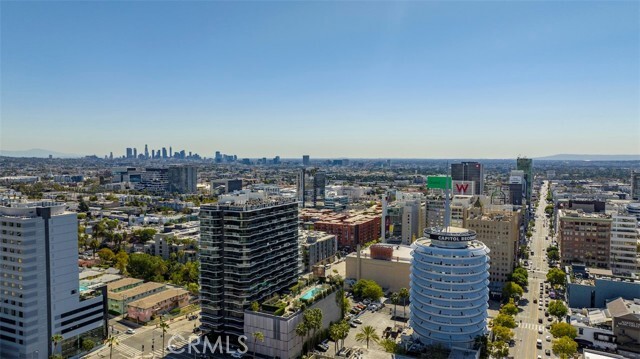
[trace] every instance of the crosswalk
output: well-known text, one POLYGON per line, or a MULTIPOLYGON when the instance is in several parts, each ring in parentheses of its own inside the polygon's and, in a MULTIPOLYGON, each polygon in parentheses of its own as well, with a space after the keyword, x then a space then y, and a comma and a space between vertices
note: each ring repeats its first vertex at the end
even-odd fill
MULTIPOLYGON (((152 352, 150 347, 146 348, 144 352, 142 351, 142 347, 133 347, 125 343, 119 342, 119 344, 114 347, 114 352, 120 353, 128 358, 135 359, 140 358, 163 358, 163 353, 162 342, 156 342, 153 352, 152 352)), ((186 332, 180 332, 180 337, 176 336, 176 338, 170 342, 179 348, 181 348, 187 345, 190 333, 186 332)), ((171 353, 165 348, 164 353, 165 356, 171 353)))
POLYGON ((544 326, 539 324, 533 323, 523 322, 525 323, 519 323, 518 327, 520 328, 538 331, 540 329, 544 330, 544 326))

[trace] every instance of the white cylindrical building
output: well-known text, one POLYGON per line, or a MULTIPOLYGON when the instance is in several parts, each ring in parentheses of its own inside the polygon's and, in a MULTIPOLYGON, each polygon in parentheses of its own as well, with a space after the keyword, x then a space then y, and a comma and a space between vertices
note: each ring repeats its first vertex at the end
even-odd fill
POLYGON ((476 233, 470 230, 454 227, 439 228, 433 227, 424 230, 424 237, 416 241, 413 246, 410 281, 410 321, 415 337, 425 345, 441 344, 447 347, 469 348, 473 346, 475 338, 486 333, 489 292, 489 250, 487 246, 475 240, 476 233))

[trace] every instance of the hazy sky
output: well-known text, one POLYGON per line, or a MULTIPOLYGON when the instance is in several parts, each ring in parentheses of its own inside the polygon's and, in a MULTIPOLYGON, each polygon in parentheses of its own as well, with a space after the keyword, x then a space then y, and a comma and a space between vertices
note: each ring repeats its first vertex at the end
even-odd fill
POLYGON ((296 157, 309 153, 312 157, 509 158, 519 154, 533 157, 559 153, 640 154, 640 4, 636 1, 540 2, 238 2, 2 2, 1 7, 1 98, 0 149, 8 150, 40 148, 69 153, 123 155, 125 147, 187 149, 209 157, 217 150, 245 157, 296 157))

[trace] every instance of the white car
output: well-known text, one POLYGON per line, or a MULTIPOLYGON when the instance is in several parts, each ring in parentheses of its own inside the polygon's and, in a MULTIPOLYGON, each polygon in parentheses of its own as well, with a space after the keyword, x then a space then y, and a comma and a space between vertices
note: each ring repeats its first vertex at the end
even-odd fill
POLYGON ((126 333, 129 334, 134 334, 136 333, 134 329, 128 328, 130 329, 127 329, 126 333))
POLYGON ((176 345, 170 344, 172 345, 168 345, 166 349, 170 351, 176 351, 178 349, 176 345))
POLYGON ((543 328, 541 327, 539 327, 538 332, 539 334, 543 334, 543 328))
POLYGON ((353 322, 357 324, 362 324, 362 321, 360 319, 356 318, 357 319, 353 319, 353 322))
POLYGON ((547 342, 551 342, 551 336, 546 336, 545 339, 547 342))
POLYGON ((240 359, 238 358, 243 358, 243 354, 238 351, 231 353, 231 357, 233 358, 240 359))

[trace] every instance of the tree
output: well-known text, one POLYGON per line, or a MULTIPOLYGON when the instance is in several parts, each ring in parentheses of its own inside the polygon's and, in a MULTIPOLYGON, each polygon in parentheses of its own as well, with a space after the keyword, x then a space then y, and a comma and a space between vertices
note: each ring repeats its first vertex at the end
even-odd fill
POLYGON ((549 304, 548 310, 550 315, 554 316, 558 318, 560 321, 562 317, 566 316, 568 312, 568 308, 560 301, 556 300, 552 300, 549 304))
POLYGON ((406 317, 406 299, 409 298, 410 295, 408 290, 406 289, 408 288, 401 288, 398 294, 403 303, 403 318, 406 317))
POLYGON ((552 348, 553 353, 559 356, 564 359, 571 357, 577 352, 577 343, 572 339, 570 337, 564 336, 553 341, 552 348))
POLYGON ((96 251, 99 247, 100 246, 100 242, 97 238, 93 238, 89 243, 89 246, 92 250, 93 254, 93 258, 95 259, 96 251))
POLYGON ((380 338, 376 332, 374 327, 370 326, 365 326, 363 327, 362 327, 360 332, 356 334, 356 341, 361 342, 366 342, 367 350, 369 347, 369 342, 371 341, 375 342, 379 342, 380 338))
POLYGON ((509 328, 497 325, 493 325, 492 332, 496 341, 508 342, 513 339, 514 335, 514 332, 509 328))
POLYGON ((502 292, 503 297, 506 298, 520 298, 523 294, 524 292, 521 286, 514 282, 507 282, 504 286, 502 292))
POLYGON ((341 311, 341 318, 344 318, 345 315, 349 309, 350 305, 349 299, 347 298, 344 290, 341 285, 341 287, 336 293, 336 298, 335 296, 336 304, 340 309, 341 311))
POLYGON ((103 248, 98 251, 98 256, 103 262, 110 263, 112 262, 115 256, 115 255, 111 249, 107 248, 103 248))
POLYGON ((250 307, 252 311, 256 312, 260 310, 260 306, 258 302, 256 301, 255 301, 251 303, 250 307))
POLYGON ((193 283, 188 283, 186 289, 193 295, 198 295, 200 290, 198 283, 192 282, 193 283))
POLYGON ((527 276, 519 272, 513 272, 510 278, 513 282, 522 287, 526 287, 528 283, 528 279, 527 276))
POLYGON ((313 348, 315 345, 315 335, 316 331, 322 327, 322 323, 323 315, 322 310, 318 308, 314 308, 305 310, 303 316, 303 320, 307 328, 312 331, 312 335, 311 342, 313 348))
POLYGON ((558 286, 564 286, 566 283, 566 274, 561 270, 557 268, 554 268, 550 269, 546 276, 547 280, 551 285, 555 287, 558 286))
POLYGON ((263 333, 258 331, 259 332, 254 332, 253 335, 254 342, 253 343, 253 358, 255 359, 256 351, 256 345, 257 341, 264 342, 264 340, 265 338, 263 333))
POLYGON ((379 342, 379 343, 387 353, 394 353, 398 350, 398 345, 395 340, 391 339, 384 339, 379 342))
POLYGON ((82 347, 85 352, 87 352, 91 350, 95 347, 95 343, 93 340, 89 339, 84 339, 82 342, 82 347))
POLYGON ((518 313, 518 308, 515 304, 513 298, 510 298, 508 303, 502 306, 501 310, 500 308, 500 313, 509 315, 514 316, 518 313))
POLYGON ((502 358, 506 358, 509 354, 509 349, 508 345, 504 342, 500 341, 495 341, 490 343, 489 342, 489 347, 488 349, 491 356, 498 359, 502 358))
POLYGON ((79 203, 78 210, 81 212, 89 212, 89 207, 82 197, 81 196, 79 203))
POLYGON ((127 267, 129 260, 129 256, 125 251, 121 250, 115 255, 115 267, 123 274, 127 274, 127 267))
POLYGON ((329 335, 331 339, 335 342, 334 348, 336 354, 337 352, 340 340, 344 341, 347 337, 349 333, 350 327, 346 321, 342 320, 341 322, 335 323, 330 326, 329 331, 329 335))
POLYGON ((400 297, 398 293, 397 292, 393 292, 391 296, 391 300, 394 305, 394 310, 393 314, 394 318, 394 324, 395 326, 396 314, 397 304, 399 303, 400 297))
POLYGON ((577 336, 577 331, 575 327, 568 323, 561 322, 559 323, 555 323, 551 325, 550 332, 554 338, 568 337, 574 340, 577 336))
POLYGON ((492 324, 494 326, 500 326, 512 329, 516 327, 516 323, 514 318, 512 316, 504 314, 499 314, 493 319, 492 324))
POLYGON ((111 335, 106 340, 106 342, 110 349, 110 359, 112 358, 113 348, 114 346, 119 345, 118 341, 117 341, 116 337, 115 337, 111 335))
POLYGON ((559 252, 558 248, 554 247, 549 247, 549 249, 547 249, 547 258, 550 262, 553 261, 558 261, 560 258, 559 252))
POLYGON ((302 338, 303 338, 303 342, 309 331, 310 330, 305 323, 304 320, 303 320, 296 325, 295 329, 296 335, 297 335, 302 338))
POLYGON ((53 353, 55 354, 57 351, 57 346, 63 341, 63 337, 62 335, 58 333, 59 334, 55 334, 51 337, 51 341, 53 345, 53 353))
POLYGON ((165 356, 165 335, 167 331, 169 328, 169 324, 164 321, 163 317, 160 317, 160 321, 159 326, 160 327, 162 331, 162 335, 163 355, 162 357, 164 358, 165 356))
POLYGON ((364 279, 360 279, 354 285, 352 289, 355 296, 361 298, 367 298, 374 301, 382 297, 384 293, 383 293, 382 289, 375 281, 364 279))

